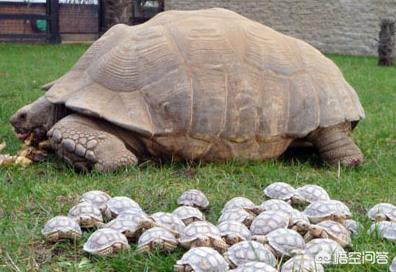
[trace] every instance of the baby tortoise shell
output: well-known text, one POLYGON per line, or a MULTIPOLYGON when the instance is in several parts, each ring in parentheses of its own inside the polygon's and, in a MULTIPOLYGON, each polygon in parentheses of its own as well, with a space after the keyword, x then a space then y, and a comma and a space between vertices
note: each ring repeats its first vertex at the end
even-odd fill
POLYGON ((94 191, 90 191, 83 194, 80 199, 80 202, 88 202, 94 205, 95 206, 103 213, 106 211, 107 207, 106 202, 112 197, 105 192, 97 190, 92 190, 94 191))
POLYGON ((352 219, 349 219, 345 221, 345 226, 350 233, 352 237, 356 235, 361 231, 362 227, 362 225, 356 221, 352 219))
POLYGON ((115 230, 107 228, 103 228, 96 231, 91 235, 83 247, 84 251, 93 254, 101 256, 107 255, 118 252, 124 250, 129 250, 130 248, 126 237, 121 233, 115 230))
POLYGON ((307 243, 305 249, 304 254, 309 255, 315 259, 317 263, 325 265, 331 265, 336 264, 336 260, 338 260, 340 256, 345 256, 346 253, 342 247, 338 243, 333 240, 329 239, 324 239, 320 238, 318 239, 314 239, 307 243))
POLYGON ((260 262, 255 261, 251 262, 245 263, 241 265, 234 269, 230 270, 230 272, 277 272, 278 270, 271 266, 263 262, 260 262))
POLYGON ((209 247, 197 247, 191 249, 184 254, 181 259, 177 261, 174 267, 174 272, 223 272, 229 270, 229 266, 223 256, 213 249, 209 247))
POLYGON ((138 248, 137 248, 139 252, 149 252, 158 249, 164 252, 170 252, 174 250, 178 245, 178 241, 172 233, 165 229, 160 227, 155 227, 145 231, 140 237, 138 241, 138 248))
POLYGON ((244 209, 240 208, 234 208, 232 209, 228 209, 222 213, 218 220, 219 224, 220 223, 227 221, 236 221, 241 223, 248 227, 250 227, 251 224, 255 217, 255 214, 249 212, 244 209))
POLYGON ((302 212, 296 209, 292 209, 291 211, 290 209, 289 216, 290 220, 289 221, 289 228, 294 230, 301 234, 305 234, 308 230, 310 225, 311 225, 309 220, 307 216, 302 212))
POLYGON ((185 225, 183 221, 176 216, 171 213, 163 212, 158 212, 151 215, 151 216, 156 224, 156 225, 164 228, 171 232, 178 238, 183 231, 186 226, 185 225))
POLYGON ((88 202, 81 202, 70 209, 68 213, 68 216, 74 219, 81 227, 86 228, 99 227, 104 224, 103 223, 103 219, 101 211, 94 205, 88 202))
POLYGON ((368 216, 371 220, 380 221, 395 221, 396 223, 396 208, 393 204, 387 203, 379 203, 374 206, 369 210, 367 214, 368 216))
POLYGON ((369 232, 370 234, 377 230, 377 235, 383 239, 386 239, 391 241, 396 242, 396 222, 382 221, 375 223, 370 227, 369 232))
POLYGON ((133 241, 137 240, 137 239, 145 229, 144 223, 142 221, 138 222, 138 221, 127 220, 116 218, 105 224, 103 227, 115 230, 125 235, 129 240, 133 241))
POLYGON ((325 271, 323 267, 320 263, 316 262, 314 258, 309 255, 298 255, 291 258, 286 262, 282 265, 281 272, 323 272, 325 271))
POLYGON ((209 202, 207 198, 203 192, 199 190, 195 189, 191 189, 187 191, 186 191, 177 199, 177 203, 178 205, 191 206, 195 207, 201 210, 204 210, 208 208, 209 204, 209 202))
POLYGON ((392 272, 396 272, 396 257, 394 257, 392 262, 391 263, 390 268, 389 266, 389 271, 392 272))
POLYGON ((311 184, 308 184, 303 186, 296 189, 296 193, 306 202, 311 203, 317 201, 321 201, 330 200, 330 198, 326 190, 320 186, 311 184))
POLYGON ((130 209, 123 211, 118 215, 116 219, 132 221, 143 226, 143 228, 147 229, 156 226, 156 224, 152 218, 146 214, 143 210, 137 209, 130 209))
POLYGON ((264 211, 268 211, 270 210, 277 211, 281 211, 287 213, 294 209, 293 208, 290 204, 282 200, 276 199, 271 199, 263 202, 260 206, 264 211))
POLYGON ((288 214, 282 212, 270 211, 264 211, 255 218, 252 223, 250 227, 251 234, 255 237, 259 235, 266 235, 272 231, 276 229, 283 228, 288 228, 290 219, 288 214))
POLYGON ((182 220, 185 225, 188 225, 193 222, 200 221, 205 221, 205 217, 202 212, 198 209, 190 206, 180 206, 173 211, 172 214, 179 218, 181 220, 182 220))
POLYGON ((221 234, 221 237, 225 240, 228 245, 232 245, 242 241, 249 240, 250 240, 251 236, 251 233, 247 227, 241 223, 236 221, 224 221, 217 226, 221 234))
POLYGON ((311 222, 315 224, 325 220, 331 220, 343 223, 347 220, 351 218, 351 213, 349 209, 345 204, 340 201, 336 200, 326 200, 324 201, 317 201, 312 203, 305 208, 304 212, 311 222))
POLYGON ((291 185, 284 182, 276 182, 267 186, 263 191, 266 196, 271 199, 277 199, 285 201, 292 202, 292 198, 294 198, 298 199, 295 188, 291 186, 291 185))
POLYGON ((76 221, 69 217, 63 216, 56 216, 48 221, 43 228, 41 232, 49 241, 56 241, 64 239, 73 239, 71 240, 77 239, 81 237, 82 233, 80 226, 76 222, 76 221))
POLYGON ((197 221, 199 222, 194 222, 187 226, 181 234, 179 241, 182 246, 187 248, 200 247, 211 247, 215 249, 220 252, 224 252, 228 247, 225 241, 222 239, 221 234, 217 227, 212 224, 208 222, 202 221, 197 221))
POLYGON ((343 247, 348 247, 352 245, 351 236, 350 238, 350 233, 345 226, 337 222, 329 220, 325 220, 315 225, 311 225, 307 233, 304 238, 306 242, 316 238, 326 238, 331 239, 337 242, 343 247))
POLYGON ((241 208, 247 210, 245 211, 251 212, 255 214, 258 214, 262 212, 263 210, 255 204, 249 199, 245 197, 234 197, 226 203, 222 211, 222 213, 226 212, 229 209, 241 208))
POLYGON ((138 209, 142 210, 142 209, 139 204, 130 198, 129 197, 121 196, 117 196, 108 200, 107 205, 107 214, 111 214, 112 218, 118 217, 117 216, 121 213, 129 209, 138 209))
POLYGON ((277 262, 275 257, 271 251, 260 243, 253 241, 243 241, 238 243, 231 246, 224 255, 225 258, 229 263, 232 268, 238 267, 246 263, 254 261, 263 262, 273 267, 275 266, 277 262))
POLYGON ((276 257, 291 256, 302 253, 305 247, 305 242, 302 236, 297 232, 293 230, 280 228, 273 231, 269 233, 265 236, 252 236, 252 238, 261 243, 266 244, 269 246, 273 253, 276 257))

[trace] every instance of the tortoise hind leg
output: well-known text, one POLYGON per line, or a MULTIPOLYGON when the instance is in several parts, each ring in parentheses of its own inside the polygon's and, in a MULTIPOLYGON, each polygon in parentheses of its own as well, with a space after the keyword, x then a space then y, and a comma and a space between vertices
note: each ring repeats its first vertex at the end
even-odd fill
POLYGON ((129 165, 133 165, 137 163, 137 159, 135 155, 127 149, 123 141, 115 135, 110 132, 111 128, 99 120, 85 117, 77 114, 71 114, 62 119, 52 127, 48 134, 51 145, 57 154, 75 167, 80 170, 88 171, 94 168, 99 171, 113 171, 121 167, 129 165))
POLYGON ((308 135, 307 138, 318 150, 320 155, 323 160, 331 165, 336 165, 339 163, 345 166, 356 166, 361 164, 364 160, 362 152, 349 135, 351 128, 351 123, 343 123, 335 126, 324 128, 319 128, 308 135))

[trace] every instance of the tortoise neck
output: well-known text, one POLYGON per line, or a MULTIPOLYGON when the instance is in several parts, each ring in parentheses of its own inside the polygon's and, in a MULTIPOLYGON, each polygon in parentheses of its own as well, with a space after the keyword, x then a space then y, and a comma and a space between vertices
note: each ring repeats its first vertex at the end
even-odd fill
POLYGON ((67 109, 65 105, 63 104, 54 104, 53 108, 53 112, 52 114, 53 118, 52 122, 52 126, 60 120, 71 113, 71 111, 67 109))

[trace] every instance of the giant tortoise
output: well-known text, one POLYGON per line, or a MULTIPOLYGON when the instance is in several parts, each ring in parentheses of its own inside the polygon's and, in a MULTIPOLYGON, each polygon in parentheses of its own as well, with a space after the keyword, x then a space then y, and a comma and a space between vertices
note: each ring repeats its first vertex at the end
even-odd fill
POLYGON ((77 168, 103 171, 114 170, 122 166, 132 165, 148 158, 210 161, 245 160, 261 160, 277 158, 294 142, 308 142, 316 148, 324 162, 352 166, 360 164, 364 156, 348 134, 364 116, 364 112, 354 89, 348 84, 335 64, 307 43, 280 33, 270 28, 225 9, 214 8, 194 11, 165 11, 143 24, 134 26, 119 24, 110 29, 88 49, 68 73, 43 87, 47 92, 36 101, 20 109, 10 120, 19 138, 24 139, 33 133, 36 138, 47 136, 57 154, 77 168))

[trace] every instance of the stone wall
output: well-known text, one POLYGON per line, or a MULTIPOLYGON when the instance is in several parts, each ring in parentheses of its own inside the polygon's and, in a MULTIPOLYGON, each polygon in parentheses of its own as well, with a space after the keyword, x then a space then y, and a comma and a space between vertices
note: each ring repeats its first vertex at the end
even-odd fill
POLYGON ((383 18, 396 18, 396 0, 165 0, 165 10, 173 9, 186 10, 216 7, 223 7, 237 12, 247 17, 260 22, 286 34, 305 40, 323 52, 334 53, 360 55, 375 55, 380 21, 383 18))

